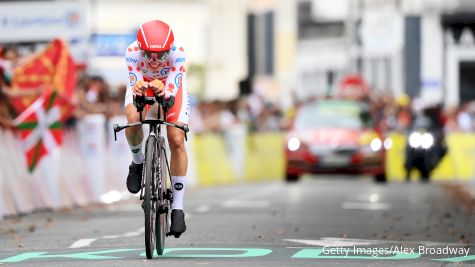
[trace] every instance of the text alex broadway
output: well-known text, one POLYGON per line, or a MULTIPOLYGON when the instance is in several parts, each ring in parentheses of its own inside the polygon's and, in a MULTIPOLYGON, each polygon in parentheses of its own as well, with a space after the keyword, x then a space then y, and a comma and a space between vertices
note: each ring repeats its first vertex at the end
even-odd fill
POLYGON ((412 247, 405 247, 401 245, 393 246, 381 248, 373 248, 355 247, 357 246, 349 247, 323 247, 322 254, 330 256, 353 256, 362 255, 376 257, 385 255, 402 254, 417 254, 422 255, 426 254, 431 255, 454 255, 467 256, 471 248, 452 247, 448 246, 442 247, 428 247, 424 246, 412 247))

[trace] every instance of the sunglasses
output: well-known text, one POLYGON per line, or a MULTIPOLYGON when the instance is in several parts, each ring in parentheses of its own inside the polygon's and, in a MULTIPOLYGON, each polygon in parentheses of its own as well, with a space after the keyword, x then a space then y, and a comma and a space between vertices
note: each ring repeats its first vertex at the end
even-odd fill
POLYGON ((157 60, 158 61, 165 61, 168 59, 170 52, 171 51, 153 52, 142 50, 142 54, 147 61, 157 60))

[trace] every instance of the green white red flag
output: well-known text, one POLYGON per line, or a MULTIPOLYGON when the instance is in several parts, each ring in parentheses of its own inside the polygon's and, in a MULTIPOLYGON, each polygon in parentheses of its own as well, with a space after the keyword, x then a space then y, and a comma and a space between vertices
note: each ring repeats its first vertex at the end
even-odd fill
POLYGON ((23 142, 23 147, 26 154, 29 172, 33 172, 35 168, 43 157, 55 149, 62 144, 62 138, 63 134, 62 127, 62 111, 66 105, 68 105, 67 101, 58 97, 58 93, 55 91, 47 91, 35 101, 22 113, 14 120, 23 142))
POLYGON ((76 66, 70 54, 66 43, 59 39, 54 39, 44 50, 31 56, 24 60, 22 64, 14 69, 12 84, 12 90, 26 91, 36 88, 44 88, 40 97, 35 96, 19 97, 13 99, 13 103, 16 110, 20 115, 14 119, 23 142, 23 146, 25 150, 29 171, 32 172, 43 157, 62 144, 62 123, 72 112, 73 107, 70 102, 74 93, 76 82, 76 66))

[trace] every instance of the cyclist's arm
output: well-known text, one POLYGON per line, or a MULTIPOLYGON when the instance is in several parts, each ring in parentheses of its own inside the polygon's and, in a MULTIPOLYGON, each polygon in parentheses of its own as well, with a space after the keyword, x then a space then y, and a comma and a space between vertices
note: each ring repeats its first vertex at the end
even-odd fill
POLYGON ((127 49, 125 54, 126 60, 126 65, 128 72, 128 76, 127 91, 129 90, 133 92, 132 88, 140 81, 143 82, 143 75, 141 69, 139 65, 139 55, 138 46, 136 51, 135 49, 136 45, 134 41, 127 49))
MULTIPOLYGON (((184 51, 182 47, 175 47, 174 51, 172 47, 171 60, 171 67, 167 78, 165 84, 165 97, 168 98, 171 96, 175 97, 178 91, 182 86, 186 84, 185 80, 186 80, 185 66, 186 56, 184 51)), ((187 90, 187 88, 183 88, 181 89, 187 90)))

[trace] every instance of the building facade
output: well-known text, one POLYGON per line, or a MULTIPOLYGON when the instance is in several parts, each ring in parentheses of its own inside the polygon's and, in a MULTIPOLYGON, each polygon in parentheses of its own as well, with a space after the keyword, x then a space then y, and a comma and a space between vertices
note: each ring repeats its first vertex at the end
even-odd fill
POLYGON ((474 54, 473 50, 475 9, 475 2, 460 0, 350 0, 346 1, 314 0, 300 0, 297 4, 298 29, 297 60, 296 77, 303 92, 302 96, 327 94, 336 88, 340 79, 346 75, 356 73, 362 75, 372 90, 389 93, 395 96, 403 94, 420 98, 428 105, 441 102, 448 106, 458 105, 462 102, 475 99, 475 85, 472 81, 474 54))

